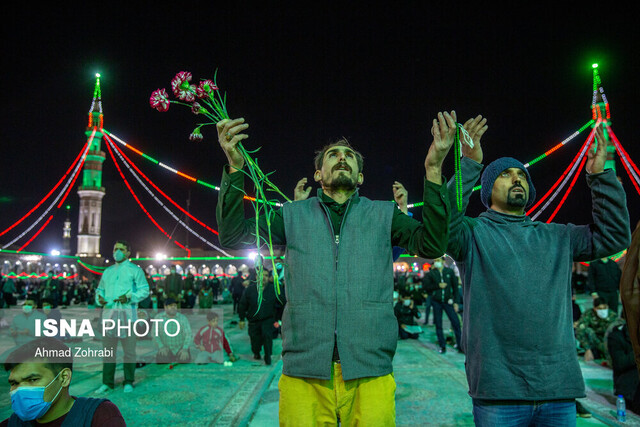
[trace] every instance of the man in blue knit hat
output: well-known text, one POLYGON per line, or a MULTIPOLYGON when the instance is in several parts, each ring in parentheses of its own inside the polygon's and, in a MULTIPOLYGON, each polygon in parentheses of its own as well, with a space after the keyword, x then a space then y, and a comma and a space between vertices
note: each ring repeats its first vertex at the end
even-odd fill
MULTIPOLYGON (((613 170, 604 170, 606 143, 601 126, 596 127, 597 149, 590 147, 586 164, 586 177, 593 199, 593 223, 588 225, 559 224, 534 221, 525 214, 525 209, 532 206, 535 199, 535 189, 529 173, 521 162, 509 157, 499 158, 486 167, 481 179, 482 188, 480 197, 487 210, 474 219, 464 215, 472 190, 480 175, 483 157, 480 139, 487 129, 486 120, 480 116, 466 122, 464 126, 473 140, 474 148, 463 146, 462 173, 462 208, 452 208, 448 252, 457 263, 463 278, 464 309, 462 344, 466 357, 466 371, 473 408, 474 419, 477 426, 576 425, 576 398, 585 397, 584 383, 576 354, 572 318, 571 291, 571 265, 577 261, 588 261, 612 255, 626 248, 630 242, 629 216, 626 207, 626 196, 613 170)), ((449 185, 450 200, 456 200, 456 185, 449 185)))

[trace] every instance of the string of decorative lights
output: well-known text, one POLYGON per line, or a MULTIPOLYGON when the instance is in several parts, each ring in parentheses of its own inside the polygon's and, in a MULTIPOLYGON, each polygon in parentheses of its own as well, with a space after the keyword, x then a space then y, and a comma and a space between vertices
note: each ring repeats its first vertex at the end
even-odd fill
MULTIPOLYGON (((79 171, 84 163, 91 144, 88 142, 85 146, 81 159, 76 165, 71 175, 58 195, 49 206, 34 223, 11 241, 8 243, 2 246, 3 249, 8 247, 20 239, 38 224, 51 210, 64 193, 66 195, 62 199, 63 203, 69 193, 66 189, 72 187, 76 180, 79 171)), ((89 139, 90 142, 95 135, 96 131, 95 127, 89 139)), ((59 203, 58 208, 62 205, 59 203)))
POLYGON ((531 219, 534 220, 550 205, 576 171, 579 163, 587 152, 594 135, 594 131, 593 130, 583 144, 580 150, 560 177, 547 192, 526 214, 529 215, 536 210, 539 205, 543 203, 552 192, 554 193, 545 204, 531 219), (558 185, 559 189, 555 190, 558 185))
POLYGON ((186 251, 190 255, 190 250, 180 243, 164 230, 147 210, 143 205, 139 199, 126 178, 123 173, 117 161, 116 160, 112 150, 110 144, 106 144, 109 153, 120 175, 129 191, 132 195, 139 206, 151 221, 168 239, 172 241, 178 246, 186 251))
MULTIPOLYGON (((182 172, 166 164, 159 161, 137 149, 124 141, 112 133, 104 129, 102 129, 105 135, 108 135, 121 145, 158 166, 159 166, 184 178, 201 185, 212 189, 216 191, 220 191, 220 187, 207 182, 182 172)), ((246 195, 243 198, 250 201, 254 201, 262 202, 262 200, 246 195)), ((283 206, 280 202, 267 201, 267 203, 277 206, 283 206)))
POLYGON ((46 222, 40 227, 34 235, 17 250, 17 252, 20 252, 34 240, 44 229, 49 224, 52 219, 54 215, 52 215, 54 214, 50 215, 46 222))
POLYGON ((118 153, 120 157, 126 160, 125 164, 132 166, 137 172, 140 175, 157 191, 177 208, 191 219, 195 221, 200 225, 218 236, 218 232, 191 214, 178 204, 170 197, 165 193, 156 185, 137 167, 111 139, 107 136, 105 136, 107 140, 111 142, 112 146, 116 149, 116 153, 118 153))
POLYGON ((638 175, 637 167, 635 165, 630 159, 627 152, 624 149, 619 142, 619 140, 611 133, 613 142, 619 154, 622 161, 623 166, 627 172, 634 187, 640 195, 640 188, 639 186, 640 182, 640 178, 638 175))
POLYGON ((585 164, 588 157, 583 155, 578 168, 568 188, 563 197, 551 215, 547 220, 546 223, 550 223, 556 215, 559 210, 566 200, 573 187, 583 168, 585 164))
POLYGON ((210 242, 195 231, 185 223, 173 212, 159 199, 155 195, 144 183, 140 177, 133 171, 129 163, 122 157, 120 152, 114 144, 112 140, 108 139, 108 143, 114 148, 116 153, 125 166, 127 167, 129 171, 139 183, 151 196, 159 205, 177 221, 180 225, 186 229, 192 234, 198 238, 211 247, 217 250, 226 255, 230 255, 222 249, 210 242))
POLYGON ((614 144, 618 150, 618 152, 622 154, 624 159, 627 160, 632 167, 632 169, 635 173, 633 177, 640 182, 640 171, 633 161, 631 160, 629 155, 621 144, 619 140, 609 126, 607 126, 607 130, 611 137, 614 142, 614 144))
POLYGON ((12 229, 18 225, 25 219, 28 217, 43 204, 60 185, 71 171, 82 155, 89 143, 88 141, 80 151, 75 159, 65 173, 55 185, 40 202, 39 202, 29 211, 21 218, 12 225, 0 233, 0 237, 5 234, 12 229))

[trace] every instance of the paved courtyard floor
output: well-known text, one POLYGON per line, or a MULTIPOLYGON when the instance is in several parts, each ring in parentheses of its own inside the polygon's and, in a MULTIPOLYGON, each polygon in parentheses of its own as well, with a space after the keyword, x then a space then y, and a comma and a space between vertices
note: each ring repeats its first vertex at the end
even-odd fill
MULTIPOLYGON (((269 427, 278 425, 278 392, 277 385, 282 369, 282 363, 276 355, 271 366, 265 366, 264 362, 253 360, 247 330, 238 328, 230 305, 224 305, 224 328, 235 352, 241 359, 231 366, 214 364, 200 365, 193 364, 167 365, 148 364, 136 370, 135 392, 125 395, 121 384, 105 396, 119 407, 129 426, 234 426, 269 427)), ((473 425, 471 406, 464 369, 464 356, 450 347, 446 354, 438 353, 434 326, 423 326, 424 332, 418 340, 400 340, 394 362, 394 374, 397 385, 396 398, 397 426, 458 426, 473 425)), ((598 425, 640 425, 640 417, 628 413, 627 424, 618 424, 615 420, 615 402, 612 389, 612 370, 606 367, 580 361, 589 396, 581 401, 594 415, 588 419, 578 418, 578 426, 598 425)), ((71 390, 72 395, 93 396, 93 391, 101 385, 101 363, 94 363, 75 367, 71 390)), ((6 373, 3 369, 0 373, 0 420, 7 417, 12 413, 6 373)), ((122 368, 118 366, 116 373, 116 385, 123 380, 122 368)), ((278 338, 274 343, 274 354, 279 355, 282 343, 278 338)))

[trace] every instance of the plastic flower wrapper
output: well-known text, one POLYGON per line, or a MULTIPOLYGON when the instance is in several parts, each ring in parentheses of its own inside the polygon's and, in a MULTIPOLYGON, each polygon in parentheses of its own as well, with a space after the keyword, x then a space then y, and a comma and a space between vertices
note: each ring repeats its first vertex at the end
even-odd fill
MULTIPOLYGON (((190 141, 202 141, 204 137, 201 130, 204 126, 216 125, 219 121, 230 118, 226 106, 226 94, 222 95, 216 82, 217 70, 213 79, 203 79, 197 85, 192 83, 193 76, 190 72, 180 71, 171 81, 171 91, 176 99, 170 100, 165 88, 158 89, 152 93, 149 101, 151 107, 161 112, 167 112, 171 104, 181 105, 190 108, 193 113, 203 119, 189 136, 190 141)), ((272 207, 278 204, 278 200, 269 200, 265 191, 265 185, 268 191, 276 192, 286 200, 291 201, 288 197, 279 190, 268 178, 271 173, 266 174, 261 171, 257 160, 250 156, 259 151, 259 147, 252 151, 246 150, 240 141, 237 146, 244 159, 247 166, 247 171, 242 170, 252 181, 256 191, 255 198, 250 197, 245 193, 246 198, 252 201, 255 213, 256 228, 254 232, 258 254, 265 245, 272 261, 273 271, 276 272, 275 257, 271 235, 271 219, 273 211, 272 207), (261 215, 265 215, 267 234, 266 238, 261 236, 259 232, 259 220, 261 215)), ((256 271, 258 279, 262 279, 263 266, 262 257, 258 256, 256 260, 256 271)), ((281 294, 278 277, 274 274, 274 281, 276 289, 276 296, 281 294)), ((262 286, 257 286, 259 297, 259 310, 262 299, 262 286)))

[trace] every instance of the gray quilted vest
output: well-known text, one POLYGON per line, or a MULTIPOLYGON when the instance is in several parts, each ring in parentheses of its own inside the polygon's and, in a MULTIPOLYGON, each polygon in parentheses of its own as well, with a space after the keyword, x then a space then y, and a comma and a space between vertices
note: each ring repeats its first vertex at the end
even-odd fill
POLYGON ((334 339, 338 347, 344 380, 385 375, 392 372, 392 360, 396 350, 398 329, 393 309, 393 277, 391 235, 391 226, 394 204, 390 202, 373 201, 356 194, 352 198, 343 219, 339 239, 334 235, 326 206, 316 197, 283 205, 283 215, 286 237, 285 284, 287 303, 284 310, 282 324, 284 374, 295 377, 331 379, 334 339))

